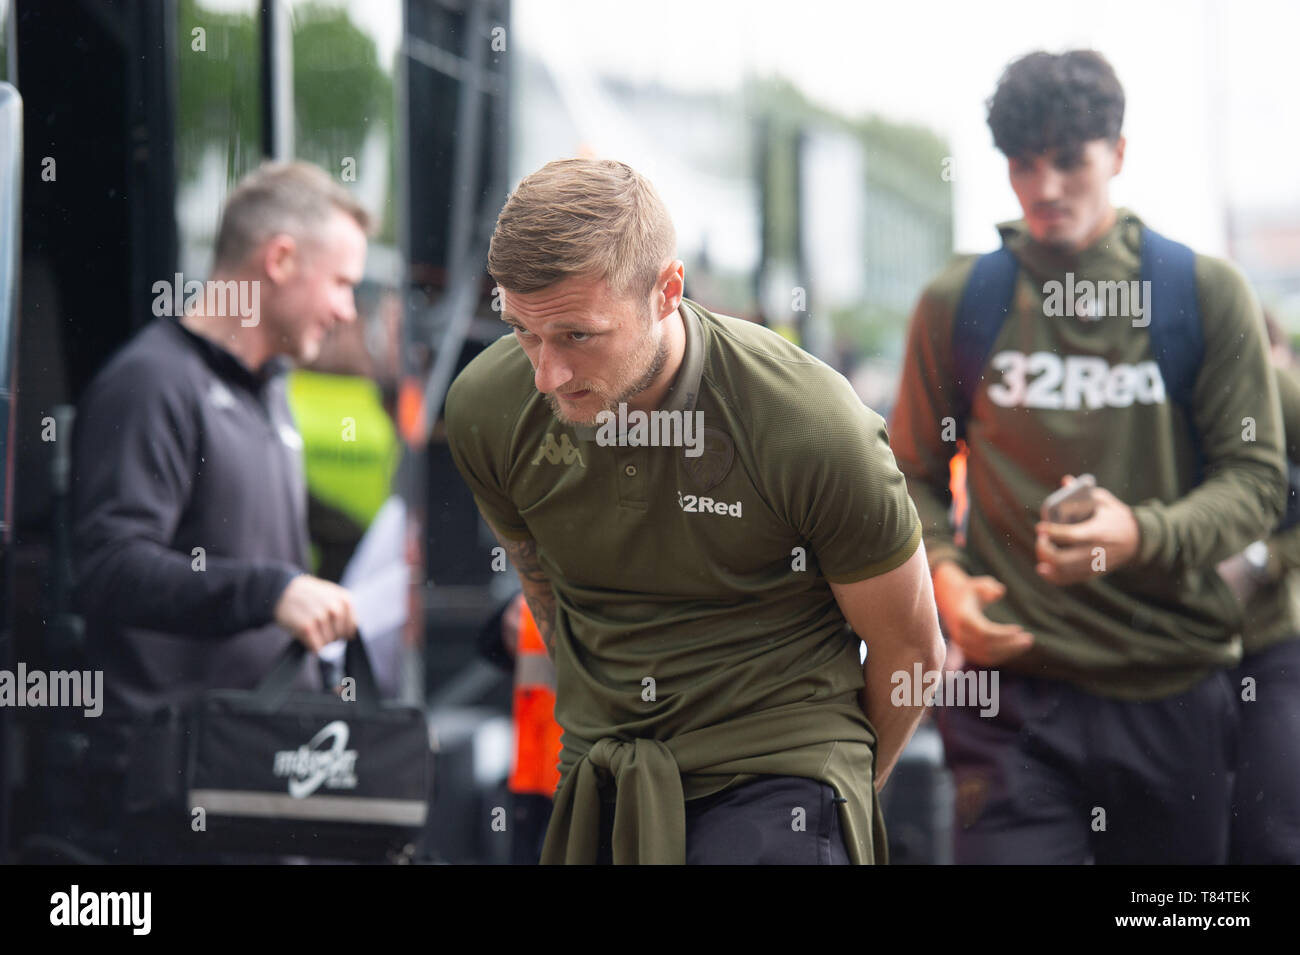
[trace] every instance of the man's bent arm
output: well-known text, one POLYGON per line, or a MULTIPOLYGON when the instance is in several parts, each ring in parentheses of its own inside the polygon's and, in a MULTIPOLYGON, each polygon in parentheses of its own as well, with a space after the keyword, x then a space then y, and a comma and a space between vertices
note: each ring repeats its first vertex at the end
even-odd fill
POLYGON ((903 672, 911 680, 915 664, 920 663, 923 672, 938 672, 943 666, 945 655, 924 544, 920 544, 914 554, 902 565, 882 575, 849 584, 830 584, 838 605, 855 632, 867 642, 868 653, 864 668, 863 709, 878 734, 876 758, 876 789, 880 790, 924 712, 924 706, 893 705, 891 698, 895 673, 903 672))
POLYGON ((486 522, 501 545, 518 573, 522 590, 549 656, 554 660, 553 636, 556 613, 556 598, 550 582, 542 568, 538 556, 536 542, 531 539, 516 540, 503 535, 485 518, 486 522))

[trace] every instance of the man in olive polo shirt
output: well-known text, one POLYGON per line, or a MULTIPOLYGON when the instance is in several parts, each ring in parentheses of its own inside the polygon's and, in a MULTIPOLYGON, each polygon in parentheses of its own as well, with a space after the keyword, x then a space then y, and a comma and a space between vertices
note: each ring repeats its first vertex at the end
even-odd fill
POLYGON ((557 671, 557 717, 564 730, 560 783, 542 862, 869 862, 885 860, 876 794, 920 717, 921 707, 890 705, 891 674, 940 668, 943 654, 918 520, 890 451, 882 419, 863 405, 841 375, 765 328, 712 313, 682 297, 684 273, 668 213, 648 182, 621 162, 573 159, 549 164, 523 181, 498 217, 488 267, 503 291, 503 316, 515 333, 491 345, 462 372, 446 398, 450 449, 485 518, 511 557, 557 671), (846 621, 869 645, 865 667, 846 621))

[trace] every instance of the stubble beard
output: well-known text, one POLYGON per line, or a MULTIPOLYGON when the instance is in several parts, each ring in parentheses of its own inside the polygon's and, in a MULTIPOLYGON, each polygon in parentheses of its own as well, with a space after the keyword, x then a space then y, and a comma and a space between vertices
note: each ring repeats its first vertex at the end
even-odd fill
POLYGON ((666 365, 669 355, 667 336, 661 335, 654 353, 640 375, 615 397, 606 400, 602 409, 592 413, 589 419, 575 419, 564 413, 556 396, 552 393, 546 393, 546 399, 554 417, 565 424, 576 426, 594 426, 601 411, 608 411, 616 414, 619 404, 628 402, 651 387, 666 365))

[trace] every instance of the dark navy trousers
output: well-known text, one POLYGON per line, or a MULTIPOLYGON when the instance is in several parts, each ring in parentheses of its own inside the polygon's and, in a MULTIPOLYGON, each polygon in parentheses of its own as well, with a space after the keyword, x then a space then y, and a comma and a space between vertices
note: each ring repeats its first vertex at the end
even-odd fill
POLYGON ((1228 673, 1219 670, 1184 693, 1153 701, 1131 702, 1098 696, 1063 682, 1026 677, 1001 670, 999 674, 999 710, 994 717, 981 717, 977 706, 938 708, 938 721, 955 787, 954 859, 959 864, 1220 864, 1227 861, 1239 716, 1237 697, 1228 673))
POLYGON ((1300 640, 1293 639, 1247 656, 1230 674, 1238 705, 1240 728, 1232 816, 1229 861, 1241 864, 1300 864, 1300 640))
MULTIPOLYGON (((806 865, 848 865, 851 861, 843 839, 834 789, 821 781, 801 777, 769 775, 737 786, 729 790, 686 802, 686 864, 691 865, 750 865, 773 864, 806 865)), ((602 831, 598 854, 598 864, 611 864, 614 803, 608 802, 602 806, 602 831)))

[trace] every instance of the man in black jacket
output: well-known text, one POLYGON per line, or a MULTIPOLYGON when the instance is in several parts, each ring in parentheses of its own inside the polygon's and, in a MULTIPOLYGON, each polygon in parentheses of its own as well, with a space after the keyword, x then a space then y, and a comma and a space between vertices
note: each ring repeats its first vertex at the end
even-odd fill
MULTIPOLYGON (((81 400, 74 441, 73 495, 77 603, 85 618, 89 665, 104 672, 106 718, 136 718, 190 703, 209 688, 254 688, 294 638, 313 650, 355 634, 354 608, 347 590, 309 574, 302 447, 285 399, 284 374, 290 362, 311 362, 330 328, 356 319, 353 289, 362 277, 369 217, 326 173, 304 163, 268 164, 247 177, 228 197, 216 243, 212 280, 203 283, 166 280, 154 284, 154 320, 104 367, 81 400)), ((315 658, 307 657, 297 683, 300 688, 322 688, 315 658)))
MULTIPOLYGON (((331 326, 356 319, 352 288, 362 279, 368 222, 366 212, 320 169, 298 163, 269 165, 250 175, 231 193, 223 212, 211 281, 185 288, 189 303, 179 321, 160 316, 103 368, 81 401, 75 443, 74 518, 78 602, 86 620, 92 664, 104 670, 109 714, 143 714, 169 703, 185 703, 206 689, 254 687, 293 637, 314 650, 356 631, 350 597, 342 588, 304 573, 308 558, 301 445, 284 397, 285 360, 311 361, 331 326)), ((182 291, 159 281, 153 311, 167 313, 182 291)), ((319 674, 305 665, 302 684, 319 686, 319 674)))

